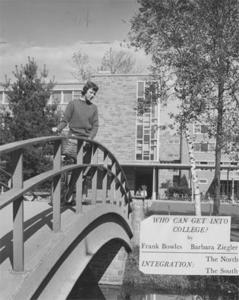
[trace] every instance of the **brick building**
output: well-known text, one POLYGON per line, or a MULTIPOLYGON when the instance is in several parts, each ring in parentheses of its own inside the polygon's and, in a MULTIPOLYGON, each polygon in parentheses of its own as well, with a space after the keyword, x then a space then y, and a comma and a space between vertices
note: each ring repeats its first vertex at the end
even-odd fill
POLYGON ((142 184, 147 186, 148 197, 155 197, 159 193, 160 185, 158 182, 162 182, 166 178, 173 178, 173 176, 178 176, 179 171, 173 168, 165 171, 158 168, 160 162, 180 163, 180 139, 177 134, 161 129, 162 125, 170 121, 167 111, 173 109, 174 103, 170 103, 166 106, 160 106, 160 104, 154 104, 146 107, 144 113, 140 115, 137 104, 145 97, 146 82, 153 79, 148 75, 119 75, 106 74, 102 75, 96 75, 92 80, 98 84, 100 89, 95 100, 99 110, 100 124, 100 128, 97 136, 97 140, 108 147, 117 158, 124 169, 132 191, 136 191, 142 184))

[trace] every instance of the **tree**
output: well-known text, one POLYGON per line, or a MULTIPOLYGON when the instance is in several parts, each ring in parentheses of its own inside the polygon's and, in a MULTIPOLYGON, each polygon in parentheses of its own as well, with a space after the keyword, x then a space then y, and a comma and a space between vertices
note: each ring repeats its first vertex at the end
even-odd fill
POLYGON ((234 107, 238 112, 239 66, 239 23, 238 0, 138 0, 140 6, 139 12, 132 21, 131 34, 132 45, 145 49, 146 53, 152 53, 154 72, 158 73, 165 64, 175 77, 175 93, 181 102, 179 114, 175 117, 181 126, 185 127, 189 122, 200 121, 209 124, 209 136, 215 137, 216 141, 215 158, 215 170, 214 179, 215 193, 213 213, 218 216, 220 205, 220 168, 221 156, 230 136, 226 135, 229 125, 233 130, 236 118, 230 118, 229 111, 234 107))
POLYGON ((103 56, 100 69, 103 71, 110 71, 111 74, 125 74, 130 73, 135 65, 135 60, 130 52, 125 50, 113 50, 111 47, 103 56))
MULTIPOLYGON (((51 95, 54 84, 52 81, 47 81, 47 72, 45 67, 39 75, 38 67, 34 59, 28 58, 26 65, 16 66, 15 70, 13 74, 16 80, 12 83, 7 77, 4 86, 8 101, 8 108, 1 111, 0 138, 0 144, 3 144, 15 141, 50 135, 52 134, 51 128, 58 123, 58 116, 56 112, 57 104, 48 105, 48 102, 51 95)), ((44 169, 47 162, 46 155, 47 147, 34 146, 28 148, 26 158, 24 161, 25 176, 33 175, 44 169)))
POLYGON ((82 81, 89 80, 94 72, 95 71, 93 67, 90 64, 89 57, 87 54, 83 53, 79 50, 78 52, 74 53, 72 58, 76 69, 76 71, 72 73, 74 77, 78 80, 82 81))

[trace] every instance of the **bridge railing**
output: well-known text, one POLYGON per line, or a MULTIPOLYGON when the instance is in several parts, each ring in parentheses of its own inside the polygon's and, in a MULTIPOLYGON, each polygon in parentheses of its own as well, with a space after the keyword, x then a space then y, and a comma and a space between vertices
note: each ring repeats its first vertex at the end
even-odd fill
POLYGON ((76 140, 76 162, 66 166, 62 162, 62 145, 66 138, 59 136, 47 136, 15 142, 0 146, 0 157, 4 154, 11 154, 13 169, 10 188, 0 195, 0 210, 12 203, 13 209, 13 271, 20 272, 24 270, 24 194, 41 184, 50 180, 52 183, 52 205, 53 209, 52 228, 54 232, 59 232, 61 228, 61 218, 62 176, 66 174, 70 174, 69 183, 68 182, 66 197, 70 197, 74 189, 76 194, 75 200, 76 202, 75 211, 76 215, 82 212, 83 194, 83 181, 86 176, 90 176, 92 193, 91 204, 96 204, 99 199, 97 195, 100 185, 101 189, 101 193, 100 203, 109 203, 121 206, 129 217, 130 209, 131 196, 126 177, 123 170, 114 155, 108 149, 98 142, 82 138, 71 137, 76 140), (49 170, 25 180, 23 176, 23 162, 24 150, 30 146, 40 144, 44 145, 47 143, 53 144, 53 161, 52 168, 49 170), (90 162, 84 163, 84 157, 90 157, 90 162), (89 144, 91 147, 84 147, 89 144))
POLYGON ((1 166, 0 168, 0 176, 1 174, 0 183, 0 194, 7 190, 9 190, 9 189, 12 185, 12 178, 11 180, 12 175, 4 169, 1 166))

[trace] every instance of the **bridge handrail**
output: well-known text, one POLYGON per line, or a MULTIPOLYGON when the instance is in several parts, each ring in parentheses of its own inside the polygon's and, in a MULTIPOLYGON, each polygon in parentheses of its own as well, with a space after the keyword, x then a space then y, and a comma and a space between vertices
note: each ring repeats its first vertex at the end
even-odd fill
POLYGON ((12 174, 11 174, 4 169, 5 168, 0 167, 0 174, 4 176, 4 178, 1 178, 0 183, 0 195, 2 191, 5 190, 5 191, 9 189, 12 185, 12 174))
POLYGON ((86 138, 69 137, 77 140, 77 163, 65 166, 62 166, 62 143, 68 138, 63 136, 47 136, 14 142, 0 146, 0 155, 13 152, 12 159, 13 166, 12 183, 11 188, 7 191, 0 195, 0 210, 12 203, 13 205, 13 267, 14 271, 24 271, 24 260, 23 215, 24 206, 23 195, 28 191, 37 185, 52 178, 52 182, 53 230, 55 232, 60 231, 61 205, 60 201, 61 195, 61 180, 62 174, 70 171, 72 181, 76 186, 76 213, 82 212, 82 192, 83 172, 93 170, 92 181, 92 203, 95 204, 97 195, 97 180, 98 170, 103 171, 102 186, 102 202, 106 204, 107 190, 108 190, 107 183, 108 178, 110 177, 110 190, 113 194, 111 201, 119 206, 126 204, 126 209, 129 217, 130 210, 131 194, 125 174, 114 155, 105 147, 97 141, 90 140, 86 138), (23 178, 23 150, 32 145, 48 143, 47 142, 53 143, 54 147, 53 158, 53 165, 52 169, 32 177, 24 181, 23 178), (91 151, 91 163, 83 164, 83 148, 84 144, 89 144, 93 147, 85 151, 91 151), (98 149, 102 151, 103 155, 103 163, 98 163, 98 149), (118 198, 115 200, 115 193, 117 193, 118 198))
POLYGON ((46 136, 42 137, 39 137, 25 140, 17 141, 6 144, 0 146, 0 154, 9 153, 10 150, 11 152, 20 149, 25 148, 28 146, 35 144, 46 142, 58 141, 63 139, 65 137, 57 136, 46 136))
POLYGON ((44 172, 29 179, 24 182, 24 186, 20 189, 14 190, 16 189, 10 189, 3 194, 0 195, 0 209, 1 209, 13 202, 17 199, 22 196, 30 190, 41 183, 45 182, 45 181, 53 178, 58 175, 61 175, 69 171, 76 170, 85 170, 87 167, 94 168, 102 169, 112 176, 122 189, 124 189, 123 185, 114 173, 109 170, 102 165, 86 165, 82 164, 84 165, 71 165, 65 166, 61 169, 57 171, 52 170, 44 172))
MULTIPOLYGON (((9 144, 0 145, 0 155, 6 153, 7 153, 20 149, 25 148, 28 146, 45 142, 62 141, 68 139, 68 137, 64 136, 43 136, 45 137, 40 137, 24 140, 8 143, 9 144)), ((116 157, 104 146, 100 143, 95 140, 92 140, 87 138, 81 137, 71 136, 70 139, 74 139, 86 142, 96 146, 103 151, 106 151, 112 160, 117 161, 116 157)))

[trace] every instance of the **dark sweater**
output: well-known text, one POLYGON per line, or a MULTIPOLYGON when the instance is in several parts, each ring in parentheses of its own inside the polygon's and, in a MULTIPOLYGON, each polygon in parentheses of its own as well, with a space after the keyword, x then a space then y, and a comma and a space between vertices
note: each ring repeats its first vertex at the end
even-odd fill
POLYGON ((67 106, 65 111, 64 116, 58 127, 58 131, 62 131, 62 130, 69 122, 70 133, 80 136, 91 138, 95 137, 99 127, 97 106, 89 101, 77 100, 72 100, 67 106))

